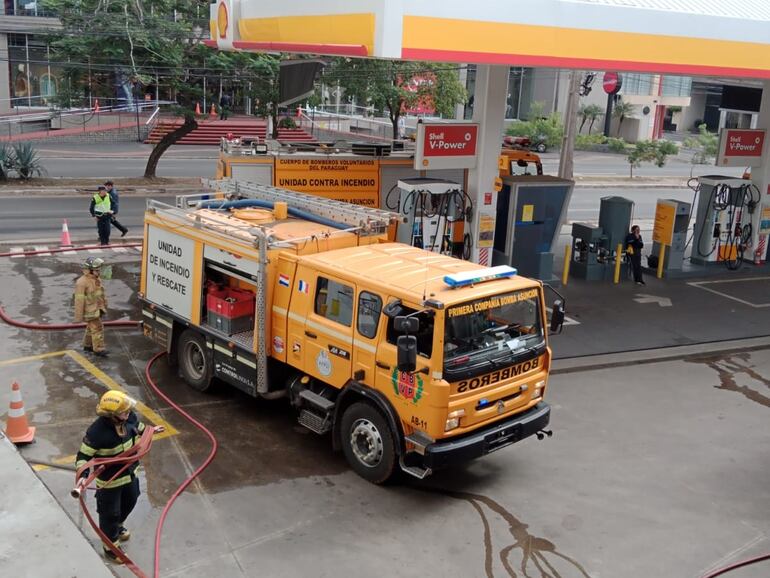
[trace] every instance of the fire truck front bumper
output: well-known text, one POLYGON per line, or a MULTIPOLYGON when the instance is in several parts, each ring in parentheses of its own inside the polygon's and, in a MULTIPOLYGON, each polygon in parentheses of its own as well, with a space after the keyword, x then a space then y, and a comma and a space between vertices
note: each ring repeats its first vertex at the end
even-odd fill
POLYGON ((485 455, 522 440, 543 430, 549 425, 551 407, 546 403, 541 402, 525 413, 516 415, 483 428, 458 437, 435 442, 426 446, 422 458, 423 466, 434 470, 449 466, 463 463, 485 455))

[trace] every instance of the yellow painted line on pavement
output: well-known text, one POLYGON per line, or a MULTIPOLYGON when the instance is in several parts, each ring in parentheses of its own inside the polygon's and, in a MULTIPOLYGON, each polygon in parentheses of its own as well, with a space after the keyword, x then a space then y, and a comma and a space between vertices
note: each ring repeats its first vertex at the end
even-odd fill
MULTIPOLYGON (((3 367, 51 358, 67 356, 96 378, 96 380, 107 388, 126 392, 123 388, 109 376, 79 353, 73 350, 62 350, 60 351, 50 352, 0 361, 0 367, 3 367)), ((156 441, 180 434, 179 432, 157 413, 142 402, 137 401, 136 409, 139 414, 146 418, 153 425, 160 425, 164 427, 165 431, 156 435, 153 439, 156 441)), ((76 455, 70 455, 51 460, 52 463, 67 465, 65 464, 75 464, 76 455)), ((37 464, 32 466, 35 471, 42 471, 52 469, 47 465, 37 464)))
POLYGON ((0 361, 0 367, 4 367, 16 364, 39 360, 53 357, 66 355, 68 352, 68 350, 62 350, 64 351, 50 352, 36 355, 17 358, 8 360, 0 361))
MULTIPOLYGON (((118 384, 113 379, 76 351, 69 350, 65 353, 80 365, 84 369, 90 373, 98 380, 111 389, 127 392, 118 384)), ((158 435, 153 439, 157 440, 179 434, 180 433, 156 412, 138 400, 136 407, 139 413, 148 419, 152 424, 163 426, 166 430, 158 435)))

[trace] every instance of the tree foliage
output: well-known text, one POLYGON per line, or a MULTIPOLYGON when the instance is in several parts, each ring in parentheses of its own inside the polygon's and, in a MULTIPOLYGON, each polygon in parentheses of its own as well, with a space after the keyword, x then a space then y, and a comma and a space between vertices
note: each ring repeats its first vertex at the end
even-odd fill
POLYGON ((64 87, 58 91, 62 105, 79 105, 87 94, 105 98, 119 96, 130 102, 135 98, 142 99, 144 90, 151 85, 158 88, 162 97, 177 102, 173 112, 184 119, 184 124, 161 140, 151 152, 144 176, 154 177, 158 160, 166 149, 197 127, 194 111, 196 103, 203 101, 205 85, 209 102, 217 102, 221 87, 247 87, 263 109, 268 110, 278 86, 277 74, 280 60, 277 56, 217 51, 207 47, 201 42, 208 37, 209 0, 43 0, 45 7, 59 15, 63 28, 50 37, 51 60, 64 64, 64 87))
POLYGON ((581 122, 580 127, 578 132, 582 132, 585 125, 588 121, 590 123, 588 133, 590 136, 594 124, 600 117, 604 115, 604 110, 599 106, 594 104, 588 105, 580 105, 578 112, 581 122))
POLYGON ((341 59, 335 59, 325 75, 325 81, 331 84, 338 82, 348 96, 355 97, 360 103, 374 106, 376 110, 387 114, 392 124, 394 137, 398 134, 398 122, 402 114, 421 105, 432 108, 436 114, 454 119, 454 107, 458 104, 466 102, 467 94, 459 79, 456 69, 445 65, 421 62, 411 62, 365 59, 341 59))
POLYGON ((564 133, 564 125, 562 121, 561 116, 557 111, 545 116, 545 103, 537 101, 532 103, 530 107, 529 120, 525 121, 514 121, 505 133, 512 136, 523 136, 529 138, 533 144, 541 142, 546 144, 548 148, 560 147, 564 133))
POLYGON ((647 162, 654 163, 657 167, 662 167, 666 164, 668 155, 677 154, 678 150, 677 145, 671 142, 663 140, 642 140, 637 142, 635 146, 628 155, 628 160, 630 167, 630 175, 633 179, 633 169, 640 167, 643 162, 647 162))
POLYGON ((718 135, 710 132, 706 124, 698 125, 699 133, 696 137, 689 137, 684 140, 683 146, 688 149, 692 149, 694 152, 692 160, 692 164, 708 164, 711 159, 715 158, 718 152, 719 144, 719 140, 718 135))
POLYGON ((635 113, 635 105, 632 104, 621 99, 615 105, 613 109, 613 117, 618 118, 618 128, 617 135, 620 137, 622 133, 622 126, 625 119, 635 113))

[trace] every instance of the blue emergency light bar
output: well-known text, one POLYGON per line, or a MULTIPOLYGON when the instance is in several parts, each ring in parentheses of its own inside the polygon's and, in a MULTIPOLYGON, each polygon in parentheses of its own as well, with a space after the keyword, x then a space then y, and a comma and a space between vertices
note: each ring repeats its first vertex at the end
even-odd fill
POLYGON ((505 265, 448 275, 444 277, 444 281, 450 288, 456 288, 492 280, 511 277, 517 275, 517 269, 505 265))

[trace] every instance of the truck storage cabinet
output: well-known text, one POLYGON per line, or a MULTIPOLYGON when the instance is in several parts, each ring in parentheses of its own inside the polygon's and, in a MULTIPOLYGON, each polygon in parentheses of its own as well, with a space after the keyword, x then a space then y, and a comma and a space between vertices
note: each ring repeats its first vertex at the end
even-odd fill
POLYGON ((255 294, 250 291, 228 287, 220 288, 216 286, 210 286, 206 297, 207 311, 207 324, 228 335, 254 330, 255 294))

